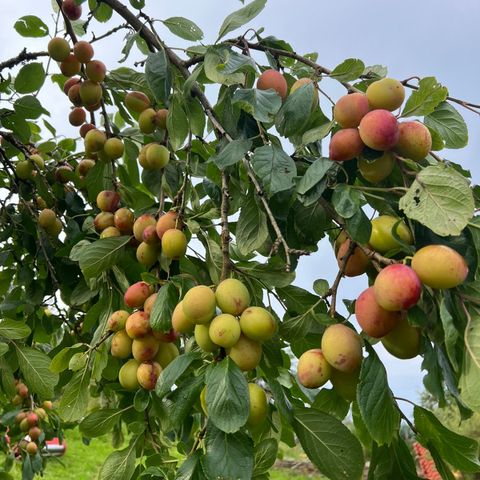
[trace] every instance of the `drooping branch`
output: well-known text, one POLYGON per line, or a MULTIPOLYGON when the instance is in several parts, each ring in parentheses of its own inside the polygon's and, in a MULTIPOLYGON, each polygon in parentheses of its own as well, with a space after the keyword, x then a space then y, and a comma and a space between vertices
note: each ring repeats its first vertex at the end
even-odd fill
POLYGON ((9 68, 13 68, 13 67, 26 61, 34 60, 40 57, 44 57, 49 55, 47 51, 35 52, 27 52, 25 47, 17 56, 9 59, 0 63, 0 73, 4 69, 9 68))
POLYGON ((129 29, 131 28, 129 24, 125 23, 115 27, 101 35, 97 36, 93 33, 92 38, 89 43, 93 43, 102 40, 123 29, 129 29))

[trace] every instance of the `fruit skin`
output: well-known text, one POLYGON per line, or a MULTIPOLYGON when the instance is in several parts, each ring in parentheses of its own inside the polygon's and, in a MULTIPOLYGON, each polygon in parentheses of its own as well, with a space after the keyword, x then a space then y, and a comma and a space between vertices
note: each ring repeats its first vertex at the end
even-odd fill
POLYGON ((136 252, 136 257, 138 262, 148 268, 152 267, 156 263, 158 259, 159 254, 159 250, 157 246, 148 244, 142 241, 138 246, 136 252))
POLYGON ((80 63, 88 63, 92 59, 94 55, 94 51, 92 45, 86 41, 80 40, 74 45, 73 50, 74 54, 80 63))
POLYGON ((155 357, 159 349, 159 341, 152 335, 148 335, 138 339, 134 339, 132 343, 132 354, 134 358, 140 362, 143 362, 151 360, 155 357))
POLYGON ((82 106, 82 101, 80 96, 80 92, 81 82, 74 84, 73 86, 69 88, 68 93, 69 100, 71 101, 74 106, 78 107, 82 106))
POLYGON ((138 389, 140 385, 137 379, 137 371, 140 365, 138 361, 134 359, 130 359, 120 368, 119 373, 119 382, 125 390, 132 391, 138 389))
POLYGON ((354 401, 356 398, 356 390, 359 379, 360 371, 359 369, 355 371, 351 372, 343 372, 332 368, 330 380, 335 391, 339 395, 343 398, 348 401, 354 401))
POLYGON ((141 132, 145 134, 149 134, 153 133, 156 129, 157 125, 156 118, 156 111, 152 108, 147 108, 140 113, 138 121, 139 128, 141 132))
POLYGON ((45 229, 53 226, 57 217, 54 211, 50 209, 47 208, 40 211, 38 218, 38 222, 39 226, 45 229))
POLYGON ((428 245, 417 251, 413 257, 411 264, 412 267, 419 277, 422 283, 433 288, 444 289, 455 288, 464 282, 469 272, 468 266, 464 258, 457 252, 448 246, 442 245, 428 245))
POLYGON ((156 227, 152 225, 148 225, 143 231, 142 236, 143 242, 144 242, 149 245, 154 246, 160 246, 160 240, 156 232, 156 227))
POLYGON ((405 223, 398 218, 387 215, 381 215, 371 221, 372 229, 369 244, 373 249, 381 253, 385 253, 396 248, 400 248, 401 244, 397 241, 393 235, 393 231, 404 243, 413 244, 413 238, 410 230, 405 223))
POLYGON ((137 241, 142 242, 143 240, 143 232, 146 227, 150 225, 156 226, 156 221, 153 215, 148 214, 144 214, 139 217, 135 220, 133 227, 133 232, 134 236, 137 241))
POLYGON ((90 123, 86 123, 82 125, 79 131, 81 137, 84 138, 85 138, 86 134, 91 130, 93 130, 96 128, 95 125, 94 125, 90 123))
POLYGON ((371 83, 365 92, 372 109, 383 109, 391 111, 395 110, 401 106, 405 97, 405 87, 397 80, 389 78, 385 78, 371 83))
POLYGON ((238 320, 232 315, 228 314, 222 314, 215 317, 210 324, 209 329, 209 334, 210 338, 215 344, 225 348, 229 348, 236 344, 240 337, 241 331, 238 320))
POLYGON ((378 304, 387 311, 394 311, 405 310, 410 308, 417 303, 421 295, 422 285, 418 276, 412 268, 402 264, 393 264, 386 267, 380 271, 375 280, 374 285, 375 298, 378 304))
POLYGON ((195 325, 185 316, 183 309, 183 303, 181 300, 176 306, 172 314, 172 326, 175 331, 186 334, 191 333, 194 329, 195 325))
POLYGON ((140 386, 147 390, 153 390, 155 387, 159 376, 162 371, 162 367, 156 362, 145 362, 140 364, 137 370, 137 380, 140 386))
POLYGON ((158 295, 158 293, 153 293, 147 298, 144 304, 144 312, 148 315, 150 316, 157 297, 158 295))
POLYGON ((362 93, 351 93, 343 96, 336 102, 333 113, 335 121, 343 128, 353 128, 358 127, 362 118, 370 111, 370 107, 367 96, 362 93))
POLYGON ((60 69, 62 74, 67 77, 72 77, 78 74, 81 70, 81 64, 73 54, 69 54, 67 58, 60 62, 60 69))
POLYGON ((323 334, 321 341, 321 348, 323 355, 329 364, 334 368, 343 372, 352 372, 358 369, 362 360, 362 346, 361 339, 357 332, 342 324, 336 324, 328 327, 323 334))
POLYGON ((84 109, 79 107, 75 107, 70 111, 69 116, 69 121, 72 126, 81 126, 86 120, 86 113, 84 109))
POLYGON ((407 121, 399 124, 399 138, 394 150, 401 156, 416 161, 423 160, 427 155, 431 149, 432 145, 432 138, 430 132, 426 126, 417 121, 407 121))
POLYGON ((227 313, 236 316, 240 315, 249 305, 251 300, 249 292, 245 285, 241 281, 231 278, 222 281, 217 287, 215 293, 216 301, 218 306, 222 311, 223 313, 227 313))
POLYGON ((419 329, 410 325, 406 317, 392 330, 392 331, 381 339, 382 344, 389 353, 400 359, 410 359, 415 357, 420 353, 421 345, 421 333, 419 329))
POLYGON ((288 86, 286 81, 284 77, 281 73, 276 70, 272 69, 268 69, 263 72, 259 77, 257 81, 257 89, 262 90, 266 90, 271 89, 275 90, 280 97, 284 100, 287 96, 288 86))
POLYGON ((125 99, 125 104, 128 110, 138 113, 142 112, 151 106, 151 102, 147 95, 141 92, 137 91, 133 91, 126 94, 125 99))
POLYGON ((128 335, 131 339, 136 339, 144 337, 151 333, 151 328, 150 324, 149 317, 145 312, 141 311, 137 311, 129 316, 126 322, 125 328, 128 335))
POLYGON ((166 129, 167 120, 168 114, 168 109, 160 109, 156 112, 156 116, 155 120, 157 127, 162 129, 166 129))
POLYGON ((318 388, 325 384, 329 379, 332 368, 325 358, 321 350, 319 349, 312 349, 305 352, 300 356, 297 367, 297 375, 300 383, 307 388, 318 388))
POLYGON ((95 217, 94 221, 94 225, 96 230, 101 232, 102 231, 109 227, 114 226, 114 215, 110 212, 101 212, 95 217))
POLYGON ((72 175, 73 171, 70 165, 62 165, 58 167, 57 167, 55 171, 55 179, 59 182, 64 184, 69 182, 68 181, 72 178, 71 173, 72 175))
POLYGON ((99 192, 96 198, 97 207, 104 212, 113 212, 118 209, 120 202, 120 197, 119 193, 114 191, 106 190, 99 192))
POLYGON ((94 82, 90 80, 86 80, 81 84, 80 89, 80 95, 82 102, 85 106, 90 106, 95 105, 101 100, 102 96, 102 88, 99 83, 94 82))
POLYGON ((133 230, 134 216, 133 212, 126 208, 121 208, 116 210, 114 216, 114 223, 115 227, 119 229, 121 233, 126 234, 131 234, 133 230))
POLYGON ((395 155, 391 152, 384 152, 382 156, 372 161, 367 162, 364 158, 360 158, 357 165, 360 172, 365 179, 370 182, 375 184, 381 182, 389 176, 393 170, 395 165, 395 155))
POLYGON ((109 318, 107 324, 110 331, 116 332, 125 328, 125 325, 130 313, 125 310, 120 310, 113 312, 109 318))
POLYGON ((240 326, 243 334, 250 339, 260 342, 266 341, 273 337, 276 331, 276 322, 274 316, 267 310, 261 307, 252 306, 244 310, 240 318, 240 326))
POLYGON ((21 420, 19 427, 22 432, 27 432, 30 428, 30 426, 28 422, 27 418, 25 418, 21 420))
POLYGON ((216 302, 215 295, 211 289, 203 284, 192 288, 188 291, 182 301, 183 311, 186 317, 194 324, 208 324, 215 314, 216 302))
POLYGON ((42 430, 38 427, 34 426, 36 427, 32 427, 29 431, 28 434, 33 442, 37 441, 40 437, 42 433, 42 430))
POLYGON ((154 359, 158 363, 159 363, 162 369, 166 368, 173 360, 179 356, 179 351, 177 347, 174 343, 166 343, 160 342, 158 352, 154 359))
POLYGON ((103 150, 105 154, 108 158, 112 160, 117 159, 122 157, 124 152, 124 145, 121 139, 117 138, 109 138, 105 143, 103 150))
POLYGON ((373 110, 365 115, 362 119, 359 126, 359 134, 364 144, 375 150, 389 150, 397 144, 399 137, 399 127, 395 116, 386 110, 373 110))
POLYGON ((62 10, 65 15, 68 19, 73 21, 78 20, 81 16, 82 12, 82 8, 81 5, 77 5, 75 1, 76 0, 64 0, 62 4, 62 10))
POLYGON ((101 232, 100 237, 102 239, 104 238, 119 237, 121 236, 121 232, 115 227, 111 226, 112 227, 108 227, 101 232))
POLYGON ((195 340, 197 344, 203 351, 208 352, 213 352, 218 350, 218 346, 212 341, 209 335, 209 325, 196 324, 194 330, 194 334, 195 340))
POLYGON ((49 41, 47 49, 49 54, 52 59, 56 61, 61 62, 65 60, 69 57, 70 53, 70 46, 67 40, 63 38, 59 37, 55 37, 49 41))
POLYGON ((355 303, 355 315, 358 323, 365 333, 371 337, 376 338, 380 338, 384 336, 394 329, 402 319, 403 315, 401 311, 396 312, 388 311, 379 306, 375 298, 374 287, 369 287, 361 293, 355 303))
POLYGON ((18 161, 16 164, 15 171, 18 177, 23 180, 28 180, 33 178, 33 174, 34 170, 33 164, 27 160, 22 160, 24 161, 18 161))
POLYGON ((147 298, 153 293, 152 287, 145 282, 140 281, 130 286, 126 291, 124 296, 124 300, 125 304, 129 307, 134 308, 142 307, 147 298))
POLYGON ((113 336, 111 346, 111 355, 117 358, 125 359, 131 356, 132 352, 132 340, 127 334, 126 330, 118 330, 113 336))
POLYGON ((51 410, 53 409, 53 405, 52 401, 47 400, 43 402, 42 405, 45 410, 51 410))
POLYGON ((64 92, 68 97, 68 94, 71 88, 75 85, 77 85, 82 82, 82 79, 78 77, 71 77, 66 80, 63 87, 64 92))
POLYGON ((86 135, 84 141, 85 150, 89 152, 96 153, 103 149, 105 143, 107 139, 105 133, 97 129, 88 131, 86 135))
POLYGON ((262 354, 262 347, 260 343, 241 335, 237 343, 232 347, 227 350, 227 353, 242 371, 249 371, 255 369, 260 362, 262 354))
POLYGON ((106 67, 104 63, 98 60, 90 60, 86 65, 85 69, 88 79, 94 82, 101 83, 105 79, 106 73, 106 67))
POLYGON ((256 427, 264 423, 267 418, 268 412, 268 404, 266 395, 264 390, 258 385, 254 383, 248 383, 249 395, 249 415, 247 421, 247 425, 250 427, 256 427))
MULTIPOLYGON (((344 274, 348 277, 353 277, 361 275, 365 273, 371 260, 367 256, 357 245, 348 259, 344 270, 344 274)), ((344 257, 350 249, 350 240, 348 239, 341 244, 338 250, 337 255, 337 261, 339 268, 342 266, 344 257)))
POLYGON ((349 128, 347 129, 339 130, 331 138, 329 146, 329 158, 334 161, 344 161, 351 160, 361 154, 365 146, 360 136, 357 128, 349 128))
POLYGON ((177 260, 181 258, 185 255, 187 248, 188 241, 185 235, 181 230, 175 229, 170 229, 165 232, 162 238, 161 242, 162 248, 162 252, 164 256, 170 259, 177 260))
POLYGON ((45 229, 48 235, 50 235, 52 237, 58 237, 61 232, 63 228, 63 226, 61 222, 57 217, 53 226, 46 229, 45 229))
POLYGON ((161 239, 166 231, 174 228, 181 229, 183 228, 183 222, 178 219, 178 214, 174 211, 168 211, 160 217, 156 223, 156 229, 158 237, 161 239))
POLYGON ((147 169, 158 170, 164 168, 169 162, 170 157, 170 153, 168 149, 163 145, 157 144, 153 144, 148 147, 146 154, 146 161, 147 169))
MULTIPOLYGON (((300 88, 314 82, 309 78, 302 78, 295 81, 290 90, 290 95, 300 88)), ((315 85, 314 86, 313 95, 312 106, 312 110, 316 105, 317 107, 319 99, 318 96, 318 91, 315 87, 315 85)))
POLYGON ((26 450, 29 455, 36 455, 38 451, 38 447, 36 443, 32 441, 30 443, 29 441, 26 447, 26 450))

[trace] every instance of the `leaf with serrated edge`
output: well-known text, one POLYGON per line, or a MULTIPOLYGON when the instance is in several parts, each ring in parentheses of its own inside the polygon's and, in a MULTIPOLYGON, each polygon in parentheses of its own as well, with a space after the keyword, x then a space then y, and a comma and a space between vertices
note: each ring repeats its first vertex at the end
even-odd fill
POLYGON ((242 205, 237 225, 236 234, 237 245, 241 254, 246 255, 260 248, 268 238, 268 228, 266 216, 264 212, 259 206, 256 201, 253 192, 247 196, 245 201, 242 205))

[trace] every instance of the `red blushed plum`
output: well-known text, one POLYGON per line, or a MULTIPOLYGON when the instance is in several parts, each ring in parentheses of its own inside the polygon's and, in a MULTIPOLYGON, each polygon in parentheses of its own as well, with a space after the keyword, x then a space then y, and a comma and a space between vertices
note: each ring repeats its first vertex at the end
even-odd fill
POLYGON ((286 97, 288 88, 287 83, 283 75, 275 69, 270 69, 263 72, 259 77, 257 81, 257 88, 260 90, 266 90, 271 89, 275 90, 280 97, 281 97, 283 101, 286 97))
POLYGON ((375 298, 378 304, 387 311, 397 311, 409 309, 417 303, 420 298, 422 287, 421 281, 413 269, 403 264, 394 264, 386 267, 379 273, 374 282, 374 288, 375 298))
POLYGON ((335 105, 333 114, 336 122, 343 128, 353 128, 358 127, 362 118, 370 111, 370 106, 366 95, 362 93, 354 93, 345 95, 340 98, 335 105))
POLYGON ((355 313, 357 321, 365 333, 371 337, 376 338, 380 338, 386 335, 395 328, 402 318, 402 312, 396 312, 388 311, 379 306, 376 300, 373 287, 370 287, 362 292, 356 301, 355 306, 355 313))
POLYGON ((321 350, 319 349, 312 349, 303 353, 299 359, 297 367, 297 373, 299 381, 305 388, 318 388, 324 385, 329 380, 331 372, 331 367, 325 358, 321 350))
POLYGON ((336 161, 345 161, 353 159, 361 154, 365 146, 360 137, 358 130, 355 128, 349 128, 340 130, 333 135, 330 141, 329 150, 329 159, 336 161))
POLYGON ((120 203, 120 196, 118 192, 105 190, 100 192, 97 196, 96 201, 98 208, 104 212, 113 212, 117 210, 120 203))
POLYGON ((141 387, 147 390, 153 390, 160 375, 162 369, 159 363, 155 362, 145 362, 140 364, 137 370, 137 380, 141 387))
POLYGON ((65 15, 69 20, 74 21, 78 20, 81 16, 82 12, 82 7, 75 2, 75 0, 64 0, 62 4, 62 10, 65 15))
POLYGON ((126 234, 131 234, 133 230, 134 216, 133 212, 126 208, 120 208, 115 212, 114 217, 114 223, 116 228, 120 230, 121 233, 126 234))
POLYGON ((166 231, 172 229, 183 229, 183 223, 178 217, 178 213, 172 210, 160 216, 156 224, 156 229, 158 237, 161 239, 166 231))
POLYGON ((159 342, 154 336, 150 334, 142 338, 134 339, 131 346, 131 350, 133 358, 140 362, 143 362, 151 360, 155 357, 159 349, 159 342))
POLYGON ((128 307, 135 308, 142 307, 147 299, 153 292, 152 287, 148 284, 142 281, 134 284, 129 287, 125 293, 124 298, 125 303, 128 307))
POLYGON ((149 317, 145 312, 141 311, 137 311, 130 315, 127 320, 125 327, 127 334, 131 339, 137 339, 142 338, 146 336, 151 333, 151 328, 150 324, 149 317))
POLYGON ((144 243, 145 243, 149 245, 157 246, 160 244, 160 240, 158 236, 156 231, 156 227, 153 225, 148 225, 143 231, 142 238, 144 243))
POLYGON ((125 98, 125 104, 128 109, 133 112, 140 113, 149 108, 151 104, 150 100, 147 95, 141 92, 136 91, 128 92, 125 98))
POLYGON ((144 303, 144 311, 150 316, 154 306, 154 305, 158 295, 158 293, 153 293, 148 297, 144 303))
MULTIPOLYGON (((367 255, 357 246, 349 257, 346 263, 344 270, 344 274, 348 277, 353 277, 361 275, 365 273, 369 265, 370 261, 367 255)), ((338 250, 337 255, 337 261, 339 268, 343 265, 345 254, 346 256, 350 248, 350 240, 347 240, 341 244, 338 250)))
POLYGON ((359 134, 364 144, 375 150, 388 150, 392 148, 397 144, 399 137, 399 128, 397 120, 393 114, 386 110, 373 110, 365 115, 362 119, 359 126, 359 134))
POLYGON ((400 156, 416 161, 419 161, 424 159, 430 151, 432 146, 432 140, 430 132, 426 126, 417 121, 408 121, 399 124, 399 139, 394 149, 400 156))
POLYGON ((155 338, 161 342, 166 343, 171 343, 177 341, 179 337, 180 338, 181 334, 172 328, 167 332, 166 333, 159 331, 154 331, 153 334, 155 338))
POLYGON ((342 324, 336 324, 328 327, 323 334, 321 341, 321 349, 326 360, 332 367, 343 372, 352 372, 358 369, 362 360, 362 346, 361 339, 357 332, 342 324))
POLYGON ((144 214, 139 217, 135 220, 133 227, 133 232, 134 236, 137 241, 142 242, 143 240, 143 233, 146 227, 151 226, 156 226, 157 222, 154 216, 149 214, 144 214))

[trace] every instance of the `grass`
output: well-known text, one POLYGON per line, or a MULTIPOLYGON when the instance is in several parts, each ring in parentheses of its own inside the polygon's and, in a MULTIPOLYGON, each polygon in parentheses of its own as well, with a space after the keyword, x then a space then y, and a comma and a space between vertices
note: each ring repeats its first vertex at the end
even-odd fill
MULTIPOLYGON (((74 480, 92 480, 96 479, 99 471, 105 459, 113 450, 108 436, 100 438, 93 439, 88 447, 82 441, 80 433, 76 429, 71 431, 66 431, 67 445, 67 453, 62 457, 53 458, 49 460, 43 477, 36 477, 45 480, 57 480, 60 478, 68 478, 74 480)), ((274 469, 271 473, 271 480, 321 480, 325 478, 317 475, 310 475, 292 474, 291 470, 287 469, 274 469)), ((295 449, 284 452, 284 457, 299 459, 300 450, 295 449)), ((21 465, 17 464, 12 472, 10 472, 15 480, 21 480, 21 465)))

